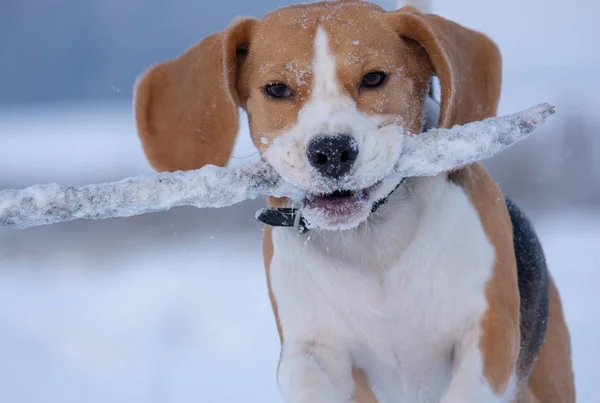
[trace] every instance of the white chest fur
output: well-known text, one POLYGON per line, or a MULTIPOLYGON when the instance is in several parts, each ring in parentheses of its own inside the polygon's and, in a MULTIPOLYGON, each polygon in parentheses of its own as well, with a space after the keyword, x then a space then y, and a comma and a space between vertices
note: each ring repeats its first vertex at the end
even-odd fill
POLYGON ((347 401, 352 387, 348 375, 352 365, 363 369, 379 402, 439 402, 451 379, 454 346, 468 328, 486 310, 485 285, 491 274, 494 260, 494 249, 487 239, 475 209, 462 189, 440 177, 412 179, 394 193, 384 208, 366 224, 353 231, 319 233, 315 230, 307 235, 298 235, 289 228, 277 228, 273 230, 274 253, 271 266, 271 282, 283 331, 284 345, 278 380, 284 395, 303 389, 304 398, 287 397, 288 401, 322 401, 322 392, 311 394, 309 385, 322 390, 322 379, 305 369, 299 372, 300 361, 309 355, 327 376, 329 389, 335 390, 327 401, 347 401), (308 377, 302 388, 294 388, 302 373, 308 377))

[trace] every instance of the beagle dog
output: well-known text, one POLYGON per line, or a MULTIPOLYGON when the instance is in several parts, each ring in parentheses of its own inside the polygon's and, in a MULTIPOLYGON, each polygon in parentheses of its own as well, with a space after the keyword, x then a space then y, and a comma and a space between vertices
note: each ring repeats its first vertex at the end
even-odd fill
POLYGON ((143 74, 136 85, 135 108, 137 128, 148 160, 157 171, 193 170, 208 164, 227 165, 238 130, 238 107, 247 112, 252 139, 262 157, 285 179, 308 190, 327 179, 337 191, 315 194, 298 204, 286 199, 267 198, 272 211, 294 214, 296 226, 274 220, 264 228, 263 251, 269 293, 281 342, 277 379, 284 401, 292 403, 351 402, 468 403, 499 402, 574 403, 575 397, 569 333, 564 319, 558 291, 546 267, 543 252, 531 224, 514 203, 506 199, 490 175, 477 163, 433 177, 389 177, 372 184, 369 178, 390 171, 398 124, 415 135, 431 124, 446 128, 496 115, 501 89, 501 55, 489 37, 436 15, 423 13, 410 5, 390 12, 368 2, 352 0, 319 2, 283 7, 259 19, 239 17, 226 29, 206 37, 177 58, 156 65, 143 74), (437 112, 430 98, 430 83, 434 75, 439 81, 441 100, 437 112), (298 217, 310 223, 312 230, 299 230, 298 217), (345 189, 346 183, 364 183, 361 189, 345 189))

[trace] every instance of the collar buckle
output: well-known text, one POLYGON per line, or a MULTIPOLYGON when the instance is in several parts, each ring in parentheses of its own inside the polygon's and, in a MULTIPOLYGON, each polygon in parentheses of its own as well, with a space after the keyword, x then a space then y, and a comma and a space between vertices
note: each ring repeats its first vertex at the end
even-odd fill
POLYGON ((296 208, 281 208, 268 207, 259 210, 254 217, 265 224, 272 226, 287 227, 293 227, 301 234, 305 233, 309 231, 305 220, 296 208))

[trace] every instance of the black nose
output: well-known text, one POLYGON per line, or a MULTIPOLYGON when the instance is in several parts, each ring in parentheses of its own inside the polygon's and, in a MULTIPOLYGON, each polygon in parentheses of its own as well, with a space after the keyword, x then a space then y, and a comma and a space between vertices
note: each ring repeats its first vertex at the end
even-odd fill
POLYGON ((318 136, 310 141, 307 148, 307 156, 310 164, 320 172, 323 176, 331 178, 339 178, 348 173, 355 162, 359 153, 357 142, 351 135, 344 134, 329 136, 318 136))

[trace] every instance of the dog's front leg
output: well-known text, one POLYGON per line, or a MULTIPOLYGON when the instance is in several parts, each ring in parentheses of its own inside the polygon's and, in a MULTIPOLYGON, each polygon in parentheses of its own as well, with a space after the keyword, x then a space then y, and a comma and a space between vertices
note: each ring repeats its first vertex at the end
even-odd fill
POLYGON ((288 342, 284 343, 278 371, 278 384, 286 403, 346 403, 351 401, 354 388, 350 356, 331 347, 313 342, 288 342))
POLYGON ((495 403, 510 402, 514 396, 516 383, 515 364, 517 347, 511 351, 505 351, 507 343, 512 344, 517 342, 514 332, 509 328, 501 328, 495 327, 496 333, 491 335, 488 329, 482 329, 482 324, 478 323, 467 329, 455 347, 452 380, 442 399, 442 403, 495 403))

